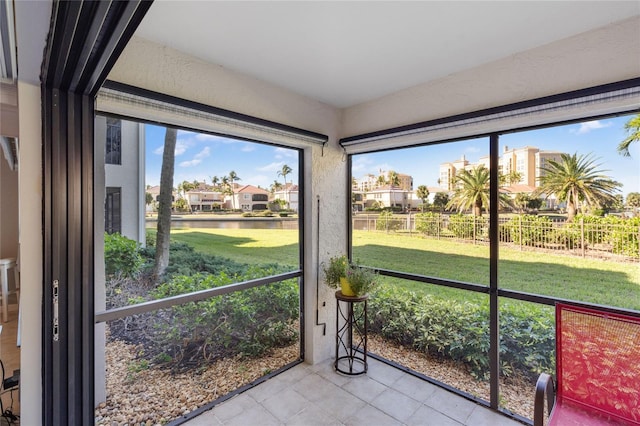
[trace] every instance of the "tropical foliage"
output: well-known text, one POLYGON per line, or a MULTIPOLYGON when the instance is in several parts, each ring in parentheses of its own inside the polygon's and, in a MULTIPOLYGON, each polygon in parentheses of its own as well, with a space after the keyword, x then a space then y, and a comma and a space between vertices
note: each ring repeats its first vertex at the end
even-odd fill
MULTIPOLYGON (((471 170, 462 170, 454 179, 455 190, 453 196, 447 205, 447 208, 456 208, 460 212, 470 209, 472 209, 474 216, 481 216, 483 208, 488 210, 490 201, 490 171, 482 165, 471 170)), ((499 202, 503 205, 510 205, 509 199, 501 194, 499 202)))
POLYGON ((546 167, 542 168, 543 173, 539 180, 540 185, 535 194, 548 196, 555 195, 559 201, 567 202, 567 220, 572 221, 576 214, 579 207, 586 207, 597 208, 605 201, 615 201, 615 194, 622 185, 603 174, 603 170, 598 170, 599 164, 596 164, 592 156, 575 153, 571 155, 562 153, 560 161, 549 160, 546 167))
POLYGON ((630 155, 629 150, 631 143, 636 143, 640 141, 640 113, 629 120, 625 125, 625 129, 630 135, 622 141, 618 146, 618 151, 621 155, 629 157, 630 155))

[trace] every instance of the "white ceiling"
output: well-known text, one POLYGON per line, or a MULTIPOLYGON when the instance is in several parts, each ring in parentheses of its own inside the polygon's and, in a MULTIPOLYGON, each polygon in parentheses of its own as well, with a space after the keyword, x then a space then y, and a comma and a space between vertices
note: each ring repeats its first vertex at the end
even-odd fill
POLYGON ((347 107, 564 38, 640 14, 640 1, 513 1, 383 2, 361 1, 342 2, 312 1, 286 2, 260 1, 178 1, 156 0, 135 35, 172 47, 202 59, 274 84, 336 107, 347 107))

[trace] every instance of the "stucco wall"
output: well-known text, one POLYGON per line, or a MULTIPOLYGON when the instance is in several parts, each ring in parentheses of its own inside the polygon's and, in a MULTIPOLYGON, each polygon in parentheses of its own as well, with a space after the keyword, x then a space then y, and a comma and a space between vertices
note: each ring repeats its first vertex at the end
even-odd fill
POLYGON ((539 47, 499 60, 395 93, 385 97, 348 108, 344 112, 341 137, 352 136, 370 132, 488 108, 628 79, 640 76, 640 16, 628 20, 539 47))
MULTIPOLYGON (((102 204, 97 203, 95 207, 104 210, 105 187, 121 187, 121 234, 129 238, 144 244, 145 240, 144 235, 144 169, 140 165, 144 166, 144 158, 145 152, 144 141, 140 136, 144 132, 136 122, 122 120, 121 131, 121 164, 104 164, 104 158, 106 138, 106 117, 98 116, 95 121, 95 154, 103 157, 101 163, 96 163, 96 167, 101 167, 104 172, 105 185, 96 188, 96 198, 102 200, 102 204)), ((104 225, 103 219, 100 224, 104 225)))

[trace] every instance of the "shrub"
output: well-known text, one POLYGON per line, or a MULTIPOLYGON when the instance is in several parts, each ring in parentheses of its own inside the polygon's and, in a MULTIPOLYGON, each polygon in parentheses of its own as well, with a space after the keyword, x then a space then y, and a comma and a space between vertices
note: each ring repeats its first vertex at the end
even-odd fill
POLYGON ((139 252, 139 244, 135 241, 127 238, 117 233, 111 234, 105 232, 105 244, 104 248, 105 264, 105 272, 107 277, 112 277, 118 274, 124 277, 130 277, 136 274, 144 262, 139 252))
MULTIPOLYGON (((272 347, 288 345, 297 340, 297 329, 293 325, 299 316, 299 296, 297 280, 292 279, 272 284, 235 292, 198 302, 193 302, 174 307, 170 321, 163 323, 156 323, 157 335, 155 339, 157 344, 165 348, 164 352, 172 353, 177 359, 188 347, 195 346, 199 348, 198 353, 207 359, 238 354, 253 356, 260 355, 272 347)), ((153 293, 154 298, 162 298, 226 285, 282 272, 273 267, 250 267, 244 274, 232 277, 223 272, 217 275, 206 275, 176 276, 168 282, 159 286, 153 293)))
MULTIPOLYGON (((164 281, 175 275, 193 275, 199 273, 217 274, 223 272, 232 275, 239 274, 247 268, 246 264, 239 263, 224 257, 205 254, 194 250, 194 248, 185 243, 172 241, 170 247, 170 261, 164 275, 164 281)), ((151 268, 153 264, 155 256, 155 247, 148 247, 140 250, 146 261, 146 267, 151 268)))
POLYGON ((390 211, 384 211, 380 213, 376 222, 376 230, 389 231, 396 231, 401 228, 401 224, 399 220, 393 218, 393 213, 390 211))
POLYGON ((480 216, 477 216, 458 214, 448 216, 448 230, 458 238, 469 239, 478 239, 488 237, 488 223, 486 219, 480 216), (474 231, 474 226, 475 228, 475 234, 474 231))
POLYGON ((508 230, 512 241, 516 244, 521 244, 527 246, 534 246, 539 245, 544 242, 552 242, 550 241, 546 241, 545 236, 547 233, 553 230, 553 223, 549 217, 536 215, 519 215, 521 216, 516 216, 509 220, 505 226, 508 230))
MULTIPOLYGON (((430 295, 419 296, 409 291, 387 287, 382 287, 373 292, 369 305, 370 330, 398 343, 432 354, 462 362, 467 366, 474 377, 486 379, 489 373, 489 309, 487 305, 480 305, 469 302, 435 298, 430 295)), ((545 307, 506 304, 501 307, 500 316, 501 337, 500 348, 500 357, 503 365, 502 374, 508 374, 516 368, 533 377, 537 376, 541 371, 553 371, 555 361, 553 357, 555 342, 553 310, 545 307)))
POLYGON ((444 227, 444 223, 443 219, 441 215, 437 213, 429 213, 423 213, 417 214, 415 219, 416 223, 415 226, 417 231, 422 233, 426 235, 432 236, 439 235, 444 227))

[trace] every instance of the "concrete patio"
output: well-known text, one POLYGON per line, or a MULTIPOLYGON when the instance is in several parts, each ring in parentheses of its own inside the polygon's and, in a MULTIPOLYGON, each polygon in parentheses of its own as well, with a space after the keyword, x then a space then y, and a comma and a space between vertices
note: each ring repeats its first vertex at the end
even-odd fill
POLYGON ((370 358, 368 374, 361 376, 349 377, 334 372, 331 362, 325 362, 312 366, 301 364, 257 386, 218 405, 212 409, 185 423, 191 426, 218 425, 396 425, 479 426, 515 426, 519 423, 439 387, 405 373, 391 366, 370 358))

